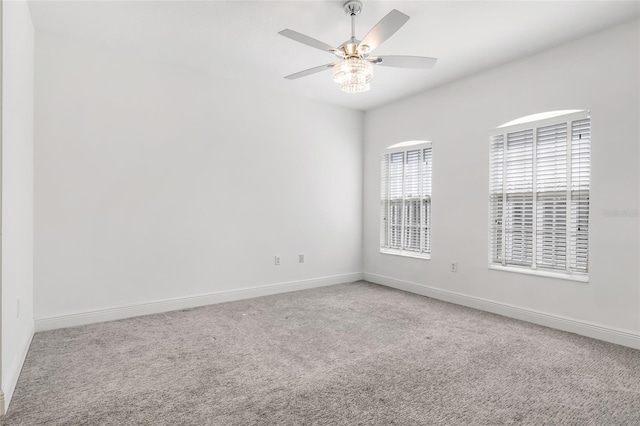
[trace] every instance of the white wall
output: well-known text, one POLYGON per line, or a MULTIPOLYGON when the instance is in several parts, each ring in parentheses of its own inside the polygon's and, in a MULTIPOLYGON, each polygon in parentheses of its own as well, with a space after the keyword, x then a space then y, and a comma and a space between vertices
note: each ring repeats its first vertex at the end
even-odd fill
POLYGON ((362 113, 216 78, 174 66, 127 56, 42 33, 36 33, 35 255, 35 319, 39 320, 81 312, 278 283, 337 276, 332 280, 343 281, 362 271, 362 113), (274 255, 281 256, 281 266, 274 266, 274 255), (305 254, 306 263, 298 264, 298 254, 305 254))
POLYGON ((640 36, 638 22, 635 21, 486 72, 368 112, 365 117, 364 244, 364 276, 381 282, 388 281, 385 277, 573 319, 637 333, 640 329, 639 217, 606 217, 605 210, 631 210, 639 208, 640 181, 639 76, 640 36), (590 283, 584 283, 488 270, 488 221, 489 131, 509 120, 534 113, 561 109, 590 109, 592 116, 592 157, 590 253, 590 283), (385 147, 397 142, 416 139, 433 140, 432 258, 428 261, 379 254, 380 156, 385 147), (451 261, 458 261, 458 273, 448 272, 451 261))
POLYGON ((2 142, 2 354, 2 389, 5 394, 7 408, 12 394, 33 333, 33 126, 34 31, 26 1, 12 1, 3 3, 3 76, 2 111, 3 115, 2 142), (20 312, 18 317, 16 300, 20 300, 20 312))
POLYGON ((364 240, 364 269, 370 278, 392 278, 500 303, 637 333, 640 329, 639 218, 605 216, 605 210, 639 208, 639 29, 636 21, 366 113, 364 123, 364 210, 362 203, 362 114, 211 77, 177 67, 126 56, 43 33, 36 34, 35 318, 40 320, 82 312, 271 284, 361 272, 364 240), (487 270, 488 133, 496 126, 517 117, 543 111, 584 108, 591 110, 593 130, 590 280, 589 284, 487 270), (415 138, 434 141, 432 259, 426 262, 378 253, 379 163, 381 150, 391 144, 415 138), (448 272, 451 260, 459 262, 459 273, 448 272), (297 253, 304 253, 308 263, 297 265, 297 253), (272 266, 275 254, 282 256, 282 267, 272 266))

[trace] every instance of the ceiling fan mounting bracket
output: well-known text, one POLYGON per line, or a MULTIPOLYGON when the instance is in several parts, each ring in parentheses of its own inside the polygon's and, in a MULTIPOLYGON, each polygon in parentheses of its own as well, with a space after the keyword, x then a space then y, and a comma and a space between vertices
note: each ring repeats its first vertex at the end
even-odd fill
POLYGON ((362 10, 362 6, 363 6, 362 2, 359 0, 348 0, 343 4, 343 8, 345 12, 348 16, 355 16, 359 15, 362 10))

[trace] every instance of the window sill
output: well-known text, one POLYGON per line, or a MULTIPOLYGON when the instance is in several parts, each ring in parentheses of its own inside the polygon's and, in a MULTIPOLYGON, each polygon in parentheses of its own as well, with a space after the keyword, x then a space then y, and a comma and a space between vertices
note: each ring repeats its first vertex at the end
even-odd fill
POLYGON ((493 265, 489 265, 489 269, 494 270, 518 273, 530 275, 534 275, 544 277, 568 280, 573 281, 588 283, 589 281, 588 275, 571 274, 567 274, 556 272, 541 270, 535 270, 510 266, 493 265))
POLYGON ((393 250, 389 250, 381 249, 380 252, 382 254, 386 254, 404 257, 420 259, 425 260, 430 260, 430 254, 419 254, 414 252, 410 252, 393 250))

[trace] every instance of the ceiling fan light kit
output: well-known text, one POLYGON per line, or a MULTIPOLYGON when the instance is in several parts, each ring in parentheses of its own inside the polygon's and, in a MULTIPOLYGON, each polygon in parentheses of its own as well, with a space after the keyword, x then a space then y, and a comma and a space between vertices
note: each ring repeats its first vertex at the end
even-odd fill
POLYGON ((357 93, 370 90, 370 83, 373 76, 373 66, 371 62, 357 57, 350 57, 333 66, 333 78, 335 82, 339 84, 342 90, 347 93, 357 93))
POLYGON ((355 17, 362 12, 362 2, 358 0, 349 0, 343 4, 344 12, 351 17, 351 38, 337 48, 305 35, 286 28, 278 33, 293 40, 338 56, 341 61, 312 68, 284 77, 291 80, 320 72, 329 68, 333 68, 333 80, 338 83, 343 91, 349 93, 358 93, 370 90, 370 84, 373 77, 373 64, 377 65, 394 67, 427 69, 433 67, 438 59, 433 58, 412 56, 390 56, 370 57, 371 52, 395 33, 409 20, 408 16, 394 9, 373 27, 361 41, 355 38, 355 17))

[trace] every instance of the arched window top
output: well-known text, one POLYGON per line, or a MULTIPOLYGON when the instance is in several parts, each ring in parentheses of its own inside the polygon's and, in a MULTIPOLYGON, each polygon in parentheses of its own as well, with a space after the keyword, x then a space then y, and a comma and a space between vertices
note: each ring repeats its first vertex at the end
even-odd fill
POLYGON ((411 147, 417 145, 428 144, 432 143, 430 141, 420 140, 415 140, 411 141, 406 141, 394 144, 387 147, 386 149, 393 149, 411 147))
POLYGON ((577 113, 586 112, 586 110, 572 109, 574 110, 563 110, 551 111, 533 114, 518 118, 505 123, 497 127, 497 129, 528 123, 544 120, 577 113))

